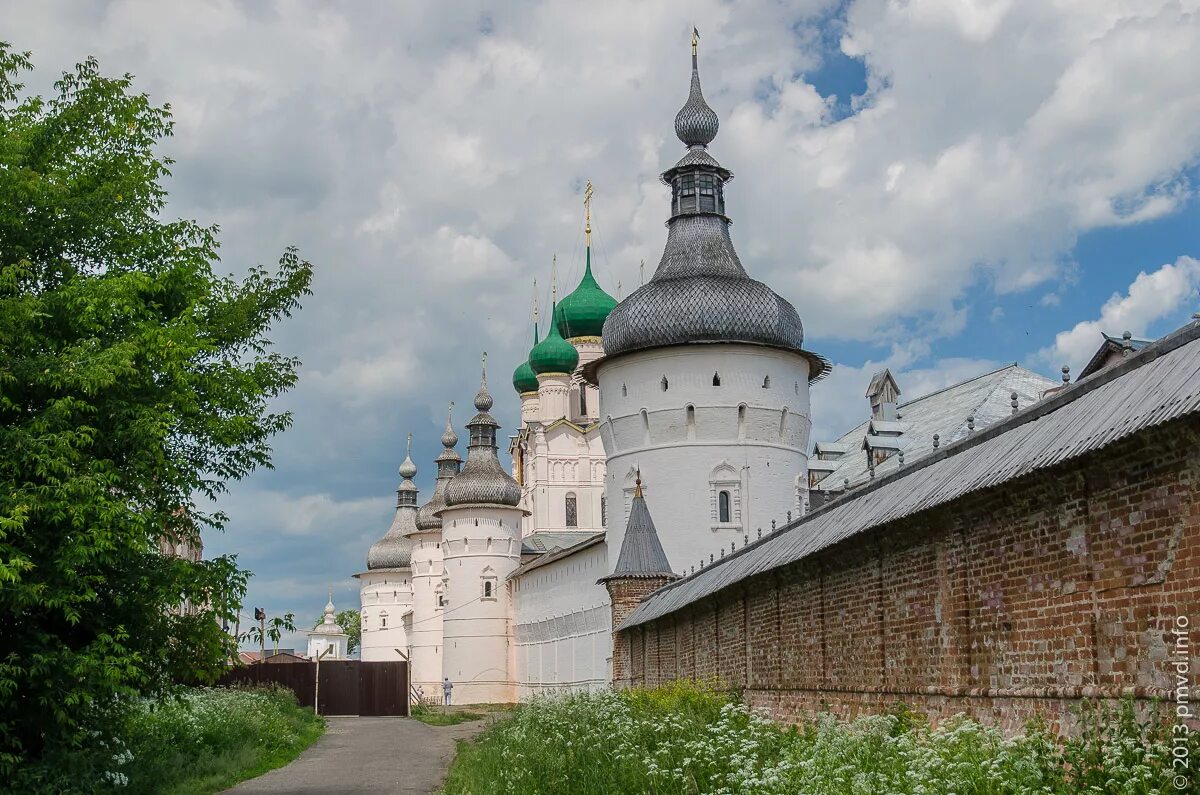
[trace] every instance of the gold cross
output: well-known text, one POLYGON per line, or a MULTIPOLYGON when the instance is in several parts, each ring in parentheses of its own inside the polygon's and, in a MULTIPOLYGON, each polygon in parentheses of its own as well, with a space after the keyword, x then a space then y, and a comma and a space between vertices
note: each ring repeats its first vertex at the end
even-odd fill
POLYGON ((698 30, 695 26, 693 29, 692 42, 692 54, 694 57, 697 53, 699 37, 698 30))
POLYGON ((586 244, 590 247, 591 226, 590 223, 590 210, 593 193, 593 186, 589 179, 586 184, 583 203, 585 208, 585 224, 586 244))

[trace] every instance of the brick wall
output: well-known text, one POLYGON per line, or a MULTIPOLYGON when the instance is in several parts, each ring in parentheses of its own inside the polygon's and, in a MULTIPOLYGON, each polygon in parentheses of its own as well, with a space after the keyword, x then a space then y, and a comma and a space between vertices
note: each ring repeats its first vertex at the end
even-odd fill
MULTIPOLYGON (((1071 708, 1083 698, 1111 699, 1133 694, 1144 708, 1152 697, 1172 698, 1175 672, 1170 664, 1176 616, 1184 615, 1200 630, 1200 419, 1193 416, 1139 434, 1081 458, 864 533, 789 566, 753 577, 676 613, 617 635, 616 643, 631 656, 630 683, 651 685, 674 678, 719 678, 783 720, 796 719, 826 707, 846 717, 883 710, 901 700, 937 718, 963 712, 1014 731, 1036 712, 1046 715, 1062 732, 1072 729, 1071 708)), ((1200 631, 1192 634, 1191 671, 1200 673, 1200 631)))

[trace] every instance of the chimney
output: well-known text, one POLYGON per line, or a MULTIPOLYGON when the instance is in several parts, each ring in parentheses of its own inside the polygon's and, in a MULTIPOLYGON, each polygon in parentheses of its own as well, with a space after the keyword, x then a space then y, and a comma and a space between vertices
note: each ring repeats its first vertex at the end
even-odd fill
POLYGON ((897 420, 896 406, 901 392, 889 369, 884 369, 873 376, 865 395, 870 403, 872 420, 893 421, 897 420))

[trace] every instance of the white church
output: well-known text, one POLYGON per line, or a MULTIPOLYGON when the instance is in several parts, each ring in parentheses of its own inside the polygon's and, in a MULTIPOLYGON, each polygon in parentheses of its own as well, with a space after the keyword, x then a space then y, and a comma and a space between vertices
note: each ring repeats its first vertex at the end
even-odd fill
MULTIPOLYGON (((732 243, 724 189, 733 175, 707 151, 718 132, 718 117, 702 96, 693 39, 690 93, 674 124, 685 154, 661 176, 672 192, 667 238, 660 263, 650 280, 619 303, 601 289, 592 274, 590 210, 586 220, 586 268, 579 286, 555 305, 542 335, 535 318, 532 349, 512 377, 521 401, 521 420, 510 442, 511 474, 499 463, 493 402, 484 373, 469 422, 465 465, 456 450, 459 439, 448 417, 433 496, 419 506, 411 454, 403 462, 395 518, 387 534, 370 548, 360 580, 363 660, 411 659, 411 681, 428 698, 439 699, 443 678, 451 679, 456 703, 512 702, 542 693, 606 688, 614 682, 613 622, 629 612, 628 600, 695 570, 763 532, 798 518, 825 493, 850 484, 850 470, 858 481, 908 445, 895 394, 867 396, 881 413, 862 438, 827 443, 812 474, 809 468, 810 417, 809 387, 829 371, 828 360, 805 349, 802 323, 792 304, 746 274, 732 243)), ((1023 403, 1035 400, 1054 383, 1021 369, 1023 403)), ((899 392, 890 374, 881 382, 899 392)))

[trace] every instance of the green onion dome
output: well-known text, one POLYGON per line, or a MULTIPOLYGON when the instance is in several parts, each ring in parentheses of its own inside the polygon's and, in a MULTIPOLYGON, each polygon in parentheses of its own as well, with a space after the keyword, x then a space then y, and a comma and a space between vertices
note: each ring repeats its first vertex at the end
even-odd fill
MULTIPOLYGON (((539 386, 536 375, 530 365, 528 359, 517 367, 513 374, 512 384, 518 394, 523 394, 537 391, 539 386)), ((535 348, 538 342, 538 329, 535 321, 533 333, 533 342, 535 348)))
MULTIPOLYGON (((551 323, 549 332, 544 340, 534 346, 530 353, 529 364, 535 374, 555 373, 573 373, 578 364, 579 356, 575 347, 565 340, 558 330, 557 323, 551 323)), ((552 311, 552 317, 556 317, 558 310, 556 306, 552 311)))
POLYGON ((600 337, 606 319, 618 302, 604 291, 594 279, 591 268, 591 252, 589 247, 587 251, 587 262, 584 275, 576 289, 561 301, 554 316, 555 324, 562 337, 569 339, 580 337, 600 337))

